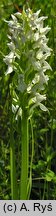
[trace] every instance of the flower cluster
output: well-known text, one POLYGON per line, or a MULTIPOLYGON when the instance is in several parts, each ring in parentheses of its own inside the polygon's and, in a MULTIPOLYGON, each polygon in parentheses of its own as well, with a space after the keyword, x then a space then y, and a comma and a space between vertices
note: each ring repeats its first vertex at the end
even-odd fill
MULTIPOLYGON (((44 20, 48 17, 41 16, 43 17, 39 17, 40 11, 42 10, 39 10, 35 13, 34 13, 28 8, 25 12, 24 8, 22 13, 20 13, 18 12, 13 15, 11 15, 12 19, 13 20, 7 21, 9 28, 9 33, 8 37, 10 41, 8 44, 10 51, 10 53, 9 54, 5 56, 4 60, 5 62, 8 66, 8 68, 6 72, 6 75, 12 73, 14 70, 15 72, 15 81, 14 79, 15 89, 16 87, 18 91, 18 95, 22 95, 26 102, 25 106, 29 107, 30 110, 36 106, 38 106, 39 105, 41 109, 45 111, 47 110, 46 108, 41 102, 46 99, 46 96, 41 94, 42 90, 44 90, 44 86, 45 82, 47 84, 49 78, 48 75, 45 74, 46 70, 51 70, 51 68, 47 61, 47 58, 50 56, 51 50, 48 46, 47 43, 48 43, 48 39, 46 36, 50 29, 47 25, 47 27, 44 27, 43 24, 44 20), (25 95, 27 95, 27 99, 25 99, 25 95)), ((24 104, 24 99, 23 102, 24 104)))

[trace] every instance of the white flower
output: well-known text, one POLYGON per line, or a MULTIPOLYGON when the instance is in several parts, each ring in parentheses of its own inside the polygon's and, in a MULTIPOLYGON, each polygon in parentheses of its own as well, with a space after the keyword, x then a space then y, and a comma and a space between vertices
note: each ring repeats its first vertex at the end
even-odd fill
POLYGON ((5 56, 4 61, 7 65, 11 63, 12 63, 12 61, 14 57, 14 53, 12 52, 9 53, 9 54, 5 56))
POLYGON ((8 65, 7 71, 6 71, 5 75, 10 74, 12 71, 13 73, 13 66, 8 65))
POLYGON ((13 42, 11 41, 12 42, 8 43, 7 44, 11 51, 15 51, 15 46, 13 42))

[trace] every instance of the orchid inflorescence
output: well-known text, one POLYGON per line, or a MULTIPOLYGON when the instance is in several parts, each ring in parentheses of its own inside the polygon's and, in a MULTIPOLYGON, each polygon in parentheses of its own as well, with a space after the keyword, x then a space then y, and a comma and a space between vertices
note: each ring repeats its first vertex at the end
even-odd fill
POLYGON ((9 54, 5 56, 4 60, 5 62, 8 66, 8 68, 6 72, 6 75, 12 73, 13 73, 14 70, 16 74, 15 77, 16 81, 15 84, 17 89, 19 93, 25 94, 27 94, 28 100, 27 102, 26 100, 26 106, 29 108, 30 112, 35 107, 39 105, 41 109, 45 111, 47 110, 46 108, 41 102, 46 99, 46 96, 41 94, 40 95, 40 91, 44 90, 44 84, 48 82, 49 78, 48 75, 45 74, 46 70, 51 70, 51 68, 46 59, 50 56, 51 50, 52 49, 47 46, 48 39, 46 36, 50 29, 50 27, 43 27, 43 22, 47 17, 41 16, 43 17, 39 17, 40 11, 42 10, 39 10, 35 13, 34 13, 28 8, 25 12, 24 8, 22 13, 18 12, 13 15, 11 15, 12 19, 13 20, 7 21, 9 28, 9 33, 8 37, 10 41, 10 43, 6 44, 9 46, 10 52, 9 54))

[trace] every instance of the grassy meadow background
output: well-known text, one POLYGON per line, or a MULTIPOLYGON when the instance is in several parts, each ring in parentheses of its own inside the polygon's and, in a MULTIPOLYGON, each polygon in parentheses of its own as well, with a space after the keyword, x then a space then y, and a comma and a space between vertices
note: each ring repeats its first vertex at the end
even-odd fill
MULTIPOLYGON (((49 79, 48 84, 45 88, 45 91, 47 99, 45 103, 46 107, 48 108, 49 112, 43 112, 40 108, 36 108, 32 119, 34 136, 34 155, 32 167, 32 187, 30 197, 31 200, 42 199, 56 199, 56 0, 33 0, 23 1, 17 0, 0 0, 0 199, 3 200, 11 199, 11 193, 10 172, 10 104, 11 100, 10 95, 10 83, 11 85, 13 79, 13 75, 10 75, 9 78, 5 76, 6 66, 4 62, 3 61, 3 53, 5 56, 8 52, 8 49, 7 44, 8 40, 7 36, 8 32, 7 24, 4 21, 4 19, 10 20, 11 14, 12 14, 18 11, 22 12, 23 5, 25 4, 27 9, 27 2, 29 3, 29 7, 35 12, 40 9, 41 9, 41 15, 48 16, 48 18, 45 22, 45 24, 50 26, 51 28, 50 32, 48 34, 49 40, 48 44, 51 49, 52 47, 52 53, 50 57, 49 58, 49 63, 52 68, 52 72, 48 70, 49 79)), ((17 173, 17 182, 19 188, 20 179, 21 163, 21 120, 19 116, 18 118, 18 122, 13 119, 13 131, 14 135, 15 149, 17 173)), ((30 136, 29 141, 31 147, 31 127, 30 130, 30 136)), ((31 154, 31 150, 30 148, 30 152, 31 154)))

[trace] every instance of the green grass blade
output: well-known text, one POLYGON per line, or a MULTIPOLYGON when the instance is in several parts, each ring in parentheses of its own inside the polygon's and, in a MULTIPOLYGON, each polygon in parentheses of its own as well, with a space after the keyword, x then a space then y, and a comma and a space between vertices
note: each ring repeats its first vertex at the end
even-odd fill
POLYGON ((26 111, 22 111, 22 154, 21 169, 21 175, 20 190, 20 200, 26 200, 27 198, 27 192, 28 178, 28 171, 29 157, 29 150, 28 135, 28 121, 27 112, 26 111))

